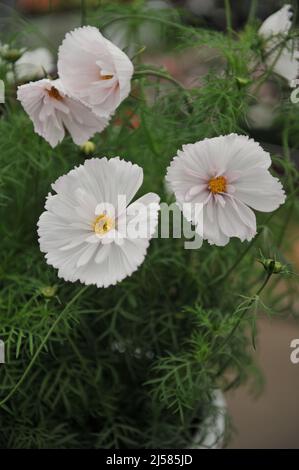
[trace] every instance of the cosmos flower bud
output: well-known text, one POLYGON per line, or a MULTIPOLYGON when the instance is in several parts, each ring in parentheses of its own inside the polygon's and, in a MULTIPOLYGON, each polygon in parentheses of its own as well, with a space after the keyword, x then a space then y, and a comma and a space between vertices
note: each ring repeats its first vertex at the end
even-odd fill
POLYGON ((268 258, 270 259, 262 258, 264 259, 258 261, 264 266, 264 267, 268 274, 277 274, 281 273, 284 269, 285 268, 283 264, 278 261, 268 258))
POLYGON ((236 79, 237 83, 240 88, 245 87, 250 84, 251 81, 247 78, 243 77, 236 77, 236 79))
POLYGON ((40 289, 41 294, 46 298, 51 298, 55 296, 57 291, 57 286, 55 285, 53 286, 46 286, 40 289))
POLYGON ((8 62, 14 63, 20 59, 22 57, 24 50, 20 49, 13 48, 9 48, 9 46, 5 45, 7 46, 2 47, 0 55, 1 55, 2 59, 3 59, 8 62))
POLYGON ((81 150, 85 155, 89 155, 95 152, 96 147, 94 143, 91 141, 87 141, 82 145, 80 146, 81 150))

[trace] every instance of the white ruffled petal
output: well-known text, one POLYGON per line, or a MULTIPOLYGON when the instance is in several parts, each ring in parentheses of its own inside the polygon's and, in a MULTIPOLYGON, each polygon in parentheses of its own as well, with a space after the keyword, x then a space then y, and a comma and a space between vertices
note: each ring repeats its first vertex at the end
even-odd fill
POLYGON ((185 145, 173 160, 167 170, 166 180, 176 197, 177 202, 187 220, 192 222, 196 227, 196 232, 211 244, 222 246, 226 245, 231 237, 239 237, 241 241, 251 240, 256 233, 256 218, 249 206, 255 209, 267 212, 277 209, 285 200, 284 191, 279 181, 271 175, 268 169, 271 164, 271 159, 269 154, 263 150, 259 144, 246 136, 231 134, 201 141, 194 144, 185 145))
MULTIPOLYGON (((225 246, 229 241, 229 237, 224 234, 220 228, 219 223, 217 219, 217 209, 215 203, 211 199, 208 204, 204 207, 203 212, 203 222, 202 231, 203 239, 208 241, 210 245, 225 246), (209 205, 209 211, 213 213, 213 215, 211 218, 211 214, 208 214, 207 207, 209 205)), ((200 236, 201 234, 200 230, 199 232, 200 236)))
POLYGON ((17 95, 27 113, 33 122, 35 131, 37 133, 47 140, 53 148, 64 139, 65 133, 65 129, 69 132, 75 143, 79 145, 82 144, 97 132, 101 132, 109 122, 109 118, 101 118, 94 115, 91 110, 84 105, 73 98, 66 95, 65 88, 60 80, 53 80, 44 79, 39 81, 26 84, 19 87, 17 95))
POLYGON ((293 10, 292 5, 286 4, 278 11, 267 18, 259 29, 259 35, 265 39, 265 50, 267 54, 266 61, 268 66, 272 68, 274 72, 287 80, 292 87, 294 80, 298 78, 299 64, 298 60, 299 56, 297 42, 293 40, 289 40, 283 49, 276 47, 280 44, 290 31, 292 24, 293 10))
POLYGON ((107 257, 109 254, 111 247, 111 245, 109 244, 105 245, 102 245, 100 249, 99 249, 95 258, 95 262, 98 264, 102 263, 107 257))
MULTIPOLYGON (((149 239, 154 235, 158 222, 158 216, 160 207, 159 204, 159 197, 154 193, 148 193, 131 204, 127 209, 126 214, 122 216, 124 217, 126 222, 126 238, 133 239, 139 238, 140 239, 149 239)), ((122 225, 122 217, 118 219, 118 229, 122 235, 124 228, 122 225)))
POLYGON ((120 102, 124 100, 129 94, 131 89, 131 79, 133 74, 134 68, 132 63, 126 54, 120 49, 110 41, 106 39, 106 43, 109 51, 113 59, 114 64, 119 85, 119 89, 120 97, 119 95, 120 102))
POLYGON ((133 64, 125 53, 104 37, 97 28, 89 26, 84 26, 73 31, 67 34, 59 49, 58 60, 58 72, 69 94, 77 97, 86 105, 92 108, 92 110, 97 116, 106 118, 114 112, 123 99, 127 97, 130 91, 133 71, 133 64))
POLYGON ((259 30, 259 34, 266 38, 268 38, 274 35, 283 34, 288 33, 292 25, 292 18, 293 14, 292 9, 292 5, 286 4, 279 10, 268 17, 263 23, 259 30))
POLYGON ((268 171, 254 171, 235 182, 234 185, 235 190, 234 197, 256 210, 264 212, 271 212, 277 209, 280 205, 284 203, 286 196, 280 181, 272 176, 268 171))
POLYGON ((85 245, 85 249, 77 261, 76 266, 78 267, 86 265, 94 254, 98 247, 94 244, 90 244, 86 246, 85 245))
POLYGON ((267 61, 269 67, 273 67, 273 71, 277 74, 284 78, 289 82, 289 86, 294 86, 294 82, 299 76, 299 54, 298 50, 294 49, 294 44, 292 44, 292 41, 289 41, 282 51, 274 52, 268 56, 267 61))
POLYGON ((149 241, 153 234, 158 221, 159 199, 157 195, 150 193, 144 196, 130 206, 131 210, 140 206, 147 208, 145 218, 142 212, 139 218, 140 227, 147 227, 149 231, 142 231, 136 239, 128 236, 127 231, 123 234, 119 231, 118 224, 127 211, 122 207, 120 213, 105 211, 109 204, 117 202, 119 196, 118 191, 123 191, 126 201, 131 201, 142 182, 143 174, 141 167, 117 158, 108 160, 104 158, 87 160, 84 164, 58 179, 52 186, 57 194, 47 196, 45 211, 40 217, 38 224, 38 229, 40 248, 46 255, 47 263, 58 269, 58 275, 64 279, 73 282, 78 280, 88 285, 93 283, 99 287, 105 287, 115 284, 134 272, 144 260, 149 241), (102 204, 104 212, 96 214, 97 210, 102 204), (99 225, 104 221, 106 225, 99 225))
POLYGON ((256 219, 254 213, 246 206, 238 201, 236 201, 232 198, 226 198, 226 204, 222 207, 218 206, 217 211, 217 217, 221 230, 226 236, 231 237, 238 237, 242 241, 250 241, 256 234, 256 219))

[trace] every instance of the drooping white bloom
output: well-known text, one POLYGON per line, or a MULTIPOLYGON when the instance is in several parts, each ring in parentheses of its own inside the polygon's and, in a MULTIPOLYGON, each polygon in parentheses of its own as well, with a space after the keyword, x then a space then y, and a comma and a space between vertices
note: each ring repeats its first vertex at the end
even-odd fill
POLYGON ((269 67, 273 67, 274 72, 286 79, 289 83, 293 87, 293 81, 299 77, 299 53, 296 41, 292 39, 286 41, 285 44, 281 50, 280 45, 291 29, 293 12, 291 4, 286 4, 278 11, 267 18, 259 29, 259 34, 265 41, 265 51, 267 55, 267 63, 269 67))
POLYGON ((69 93, 79 98, 82 102, 91 107, 94 112, 100 116, 106 116, 114 112, 119 105, 129 94, 131 87, 131 80, 133 72, 133 65, 127 55, 111 42, 104 37, 97 28, 89 26, 85 26, 68 33, 59 49, 58 60, 58 73, 69 93))
POLYGON ((17 96, 21 102, 23 107, 33 122, 35 132, 43 137, 53 147, 63 140, 65 133, 65 129, 69 132, 73 140, 78 146, 84 143, 97 132, 101 132, 107 125, 109 121, 108 118, 101 118, 97 116, 86 106, 77 100, 68 96, 66 93, 61 80, 55 80, 43 79, 36 82, 32 82, 19 86, 17 96))
POLYGON ((174 192, 178 203, 187 219, 196 225, 196 231, 211 244, 222 246, 226 245, 231 237, 238 237, 243 241, 252 239, 256 233, 256 222, 255 213, 249 208, 264 212, 271 212, 278 208, 285 200, 285 195, 281 184, 278 179, 273 177, 268 170, 271 164, 270 155, 262 149, 258 143, 246 136, 234 134, 203 140, 193 144, 185 145, 170 164, 166 177, 174 192))
POLYGON ((117 157, 109 160, 105 158, 93 158, 61 177, 52 185, 55 195, 49 194, 45 207, 46 211, 41 215, 38 224, 39 243, 42 252, 46 253, 47 263, 58 269, 58 275, 68 281, 79 281, 88 285, 94 284, 102 288, 115 284, 133 273, 143 261, 151 238, 157 226, 159 206, 159 196, 150 192, 131 204, 130 203, 143 181, 143 170, 138 166, 117 157))
POLYGON ((15 71, 17 79, 21 82, 23 81, 37 79, 41 78, 50 73, 54 68, 54 60, 52 55, 48 49, 44 48, 38 48, 31 51, 26 51, 21 57, 15 64, 15 71))

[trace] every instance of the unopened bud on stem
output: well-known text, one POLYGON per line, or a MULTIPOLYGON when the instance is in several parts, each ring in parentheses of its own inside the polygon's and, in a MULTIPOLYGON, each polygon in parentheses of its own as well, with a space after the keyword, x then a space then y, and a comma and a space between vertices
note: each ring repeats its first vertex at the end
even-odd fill
POLYGON ((264 258, 258 261, 264 266, 264 267, 268 274, 278 274, 282 272, 285 268, 283 264, 273 259, 268 259, 264 258))
POLYGON ((1 48, 0 54, 3 60, 7 61, 8 62, 14 63, 20 59, 22 57, 24 50, 14 48, 10 48, 5 46, 1 48))
POLYGON ((85 143, 80 146, 82 152, 86 155, 90 155, 90 154, 94 153, 96 147, 95 144, 91 141, 86 141, 85 143))

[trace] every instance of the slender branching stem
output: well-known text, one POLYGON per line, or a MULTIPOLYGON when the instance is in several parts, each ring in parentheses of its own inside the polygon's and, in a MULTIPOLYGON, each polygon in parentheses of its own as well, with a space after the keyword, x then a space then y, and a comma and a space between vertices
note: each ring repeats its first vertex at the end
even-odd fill
MULTIPOLYGON (((177 23, 167 20, 163 18, 142 14, 137 14, 135 15, 131 14, 127 14, 129 15, 125 15, 118 17, 113 18, 105 23, 101 25, 101 30, 105 29, 115 23, 120 21, 127 20, 136 20, 151 21, 160 23, 170 27, 172 27, 185 31, 190 32, 190 28, 179 23, 177 23)), ((196 32, 196 30, 193 31, 196 32)))
MULTIPOLYGON (((272 275, 272 272, 269 272, 264 280, 262 284, 256 293, 251 299, 248 304, 248 306, 243 309, 240 315, 232 329, 228 335, 221 344, 218 350, 219 351, 223 349, 224 347, 230 340, 239 326, 248 311, 249 311, 256 300, 262 292, 268 283, 272 275)), ((237 310, 238 312, 238 307, 237 310)))
POLYGON ((250 23, 254 20, 256 14, 257 4, 257 0, 252 0, 250 8, 247 22, 250 23))
MULTIPOLYGON (((155 141, 155 140, 152 135, 150 127, 148 126, 146 112, 143 108, 141 114, 143 124, 143 128, 148 141, 149 146, 152 151, 152 152, 156 157, 160 158, 160 152, 155 141)), ((142 99, 146 102, 146 95, 144 89, 144 80, 140 78, 140 87, 142 99)))
POLYGON ((264 58, 265 60, 269 57, 278 49, 278 52, 270 66, 267 68, 266 72, 262 74, 260 78, 256 81, 256 86, 253 91, 253 94, 257 94, 262 86, 272 73, 286 45, 288 39, 286 37, 282 42, 277 44, 270 50, 266 53, 264 58))
POLYGON ((190 95, 184 85, 182 84, 173 77, 170 75, 161 71, 156 70, 144 69, 145 70, 135 71, 135 72, 132 78, 133 79, 139 79, 148 76, 156 77, 162 79, 166 80, 173 84, 175 86, 182 92, 186 102, 188 109, 189 112, 192 112, 192 100, 190 95))
POLYGON ((232 24, 232 12, 230 2, 230 0, 225 0, 225 11, 226 19, 227 31, 229 35, 230 36, 231 36, 233 31, 232 24))
POLYGON ((263 226, 261 229, 253 239, 241 253, 237 258, 234 263, 230 266, 228 270, 212 280, 209 285, 209 286, 213 285, 218 282, 226 280, 234 271, 238 265, 239 265, 246 255, 255 244, 263 232, 263 229, 272 218, 277 211, 272 213, 271 213, 266 220, 263 226))
POLYGON ((81 0, 81 26, 84 26, 86 23, 87 10, 86 7, 86 2, 85 0, 81 0))

